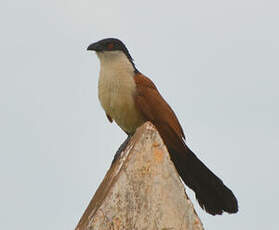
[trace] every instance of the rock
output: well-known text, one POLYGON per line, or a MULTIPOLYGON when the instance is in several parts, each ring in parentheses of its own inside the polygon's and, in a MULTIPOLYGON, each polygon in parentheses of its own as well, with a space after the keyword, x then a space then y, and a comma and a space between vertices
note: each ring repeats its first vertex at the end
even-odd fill
POLYGON ((79 222, 75 230, 151 230, 165 230, 184 229, 199 230, 203 229, 202 224, 185 192, 184 186, 169 156, 167 149, 155 127, 149 121, 140 127, 130 141, 126 148, 110 168, 79 222))

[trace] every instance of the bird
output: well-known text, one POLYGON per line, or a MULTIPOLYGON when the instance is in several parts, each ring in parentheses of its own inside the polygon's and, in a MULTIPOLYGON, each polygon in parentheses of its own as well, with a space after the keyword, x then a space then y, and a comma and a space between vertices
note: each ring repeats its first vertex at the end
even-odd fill
POLYGON ((186 144, 184 132, 179 122, 177 117, 172 109, 162 96, 153 82, 136 68, 134 61, 129 52, 126 46, 120 39, 114 38, 106 38, 88 45, 87 51, 95 51, 100 62, 100 70, 98 84, 98 97, 107 117, 110 122, 115 122, 128 136, 122 147, 126 145, 130 137, 135 133, 136 129, 147 121, 151 122, 155 126, 163 140, 169 152, 171 158, 179 175, 186 185, 192 189, 201 208, 211 215, 220 215, 226 212, 230 214, 238 212, 238 202, 232 191, 204 164, 186 144))

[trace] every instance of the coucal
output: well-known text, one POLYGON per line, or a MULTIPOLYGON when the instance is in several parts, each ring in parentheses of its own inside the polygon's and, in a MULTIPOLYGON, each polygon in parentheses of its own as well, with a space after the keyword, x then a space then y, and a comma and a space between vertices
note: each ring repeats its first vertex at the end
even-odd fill
POLYGON ((207 212, 213 215, 225 213, 236 213, 238 210, 238 203, 236 198, 230 189, 224 185, 222 181, 210 170, 201 162, 185 143, 185 136, 182 128, 174 112, 160 94, 153 82, 148 78, 138 71, 130 54, 123 42, 118 39, 112 38, 106 38, 90 45, 87 50, 95 51, 100 61, 100 72, 98 86, 98 93, 99 99, 108 119, 111 122, 115 121, 120 127, 125 132, 130 136, 135 132, 137 128, 147 121, 151 122, 155 125, 168 149, 171 158, 180 176, 187 186, 194 190, 197 199, 201 207, 207 212))

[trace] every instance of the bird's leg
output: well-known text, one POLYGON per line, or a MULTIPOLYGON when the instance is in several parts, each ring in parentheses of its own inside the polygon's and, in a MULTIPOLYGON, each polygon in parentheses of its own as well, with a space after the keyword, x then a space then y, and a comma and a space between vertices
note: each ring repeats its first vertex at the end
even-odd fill
POLYGON ((124 151, 132 136, 131 134, 128 134, 128 137, 126 139, 121 145, 114 156, 114 158, 112 162, 112 164, 118 159, 121 154, 122 151, 124 151))

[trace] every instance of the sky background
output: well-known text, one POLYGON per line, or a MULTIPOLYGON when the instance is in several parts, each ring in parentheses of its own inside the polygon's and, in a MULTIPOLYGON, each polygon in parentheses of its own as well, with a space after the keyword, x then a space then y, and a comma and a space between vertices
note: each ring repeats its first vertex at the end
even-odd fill
POLYGON ((205 213, 195 200, 192 191, 187 190, 206 229, 278 229, 279 181, 278 155, 279 107, 279 2, 268 0, 244 0, 224 1, 218 0, 176 1, 142 1, 47 0, 20 0, 0 2, 0 25, 1 31, 0 54, 0 182, 0 229, 59 230, 74 229, 109 167, 115 152, 125 138, 125 134, 115 125, 108 122, 97 98, 97 89, 99 62, 95 54, 85 50, 89 44, 106 37, 116 37, 125 42, 134 58, 138 69, 153 80, 162 94, 176 112, 186 134, 188 146, 233 190, 239 201, 239 214, 214 217, 205 213))

